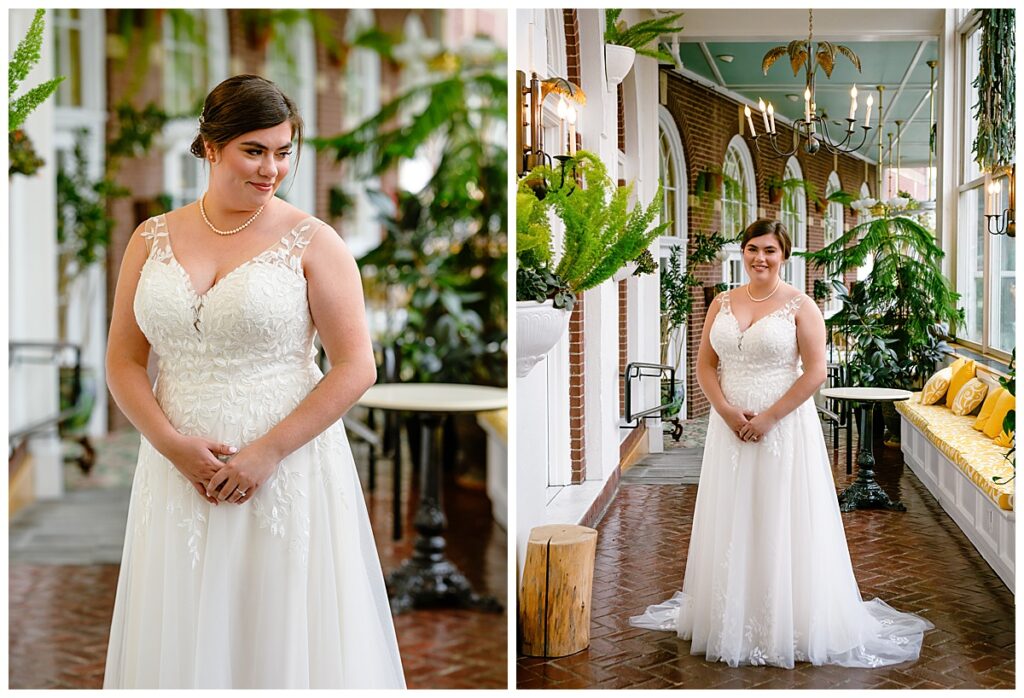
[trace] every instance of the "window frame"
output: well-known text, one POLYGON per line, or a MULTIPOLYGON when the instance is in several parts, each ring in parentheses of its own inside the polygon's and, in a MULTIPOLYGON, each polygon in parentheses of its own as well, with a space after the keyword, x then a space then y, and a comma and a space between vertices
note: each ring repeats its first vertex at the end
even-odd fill
POLYGON ((953 238, 954 262, 953 266, 954 290, 960 294, 960 306, 968 313, 963 326, 956 328, 955 341, 982 354, 1008 361, 1011 353, 994 345, 999 329, 993 316, 1000 307, 1000 280, 1010 273, 998 269, 1004 243, 987 232, 983 218, 976 213, 983 208, 986 184, 990 181, 987 173, 977 171, 972 152, 972 143, 974 132, 973 105, 974 89, 972 84, 977 74, 971 70, 977 63, 977 56, 972 51, 972 41, 981 30, 979 12, 973 11, 962 15, 956 29, 955 49, 959 54, 956 61, 957 79, 954 94, 954 111, 957 116, 957 160, 955 164, 956 231, 953 238), (980 319, 980 334, 972 337, 966 336, 968 326, 977 326, 980 319), (981 259, 980 277, 976 266, 979 255, 981 259), (980 300, 976 292, 980 278, 980 300), (981 313, 979 318, 972 313, 981 313))
MULTIPOLYGON (((783 264, 783 280, 792 285, 800 291, 806 293, 806 259, 794 255, 799 252, 806 252, 808 234, 806 193, 803 187, 783 191, 783 199, 780 203, 780 217, 791 237, 793 255, 783 264), (787 203, 793 201, 797 208, 787 213, 787 203), (790 226, 786 219, 795 219, 796 225, 790 226)), ((802 169, 797 158, 793 156, 787 160, 782 179, 803 179, 802 169)))
MULTIPOLYGON (((726 175, 731 153, 741 168, 740 173, 743 176, 735 178, 741 186, 741 199, 737 200, 743 214, 739 229, 735 233, 742 233, 743 229, 755 220, 757 208, 757 188, 752 155, 743 138, 737 134, 731 139, 722 162, 722 172, 726 175)), ((742 251, 738 243, 732 243, 723 247, 722 280, 730 288, 735 288, 748 281, 747 275, 742 263, 742 251), (734 276, 733 270, 738 270, 738 274, 734 276)), ((725 183, 723 180, 721 196, 720 225, 723 236, 730 237, 734 234, 732 230, 726 231, 724 218, 727 203, 725 183)))

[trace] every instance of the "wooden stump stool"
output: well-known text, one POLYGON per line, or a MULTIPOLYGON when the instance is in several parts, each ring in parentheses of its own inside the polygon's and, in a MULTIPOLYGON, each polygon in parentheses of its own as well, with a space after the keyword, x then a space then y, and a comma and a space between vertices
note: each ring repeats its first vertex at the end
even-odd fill
POLYGON ((528 656, 559 657, 579 652, 589 646, 592 588, 597 536, 596 530, 578 525, 556 524, 532 528, 529 537, 519 599, 519 621, 522 634, 522 653, 528 656))

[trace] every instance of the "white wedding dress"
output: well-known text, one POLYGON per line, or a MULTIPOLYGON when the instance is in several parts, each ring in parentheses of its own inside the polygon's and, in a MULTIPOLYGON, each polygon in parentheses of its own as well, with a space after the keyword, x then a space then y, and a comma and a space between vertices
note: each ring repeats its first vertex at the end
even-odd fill
MULTIPOLYGON (((190 482, 143 437, 133 484, 106 665, 105 688, 404 688, 404 677, 382 573, 350 448, 340 421, 284 459, 249 503, 212 505, 196 493, 190 482)), ((163 215, 147 221, 144 236, 150 249, 134 299, 135 318, 160 360, 155 396, 170 421, 181 433, 204 437, 241 448, 257 439, 290 413, 323 377, 314 362, 313 333, 300 255, 323 223, 308 217, 269 249, 239 266, 200 297, 174 255, 163 215)))
MULTIPOLYGON (((682 592, 630 619, 631 625, 656 630, 674 630, 681 638, 691 640, 691 654, 705 654, 708 660, 737 665, 772 665, 791 669, 796 661, 857 667, 875 667, 917 659, 925 630, 934 626, 918 616, 897 612, 879 599, 863 602, 854 577, 823 434, 812 399, 807 401, 777 423, 759 442, 742 442, 713 409, 710 414, 682 592)), ((717 296, 721 305, 710 332, 710 342, 719 358, 719 380, 727 402, 759 413, 777 401, 801 374, 794 315, 805 296, 799 296, 741 332, 730 306, 728 292, 717 296)))

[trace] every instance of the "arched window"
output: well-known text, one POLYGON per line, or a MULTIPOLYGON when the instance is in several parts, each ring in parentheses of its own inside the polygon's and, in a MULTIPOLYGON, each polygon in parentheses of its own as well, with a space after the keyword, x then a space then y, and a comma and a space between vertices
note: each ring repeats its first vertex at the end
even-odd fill
POLYGON ((166 148, 164 156, 164 185, 174 209, 197 199, 205 188, 206 175, 202 161, 194 157, 189 150, 197 132, 197 116, 207 93, 215 86, 228 77, 227 49, 229 42, 225 9, 211 10, 186 10, 195 20, 195 32, 189 33, 184 22, 167 12, 163 18, 164 68, 164 109, 174 117, 165 125, 163 133, 166 148))
POLYGON ((685 160, 680 136, 671 113, 664 106, 659 106, 659 176, 663 191, 661 222, 671 221, 671 224, 667 230, 667 236, 686 238, 687 212, 687 203, 685 175, 685 160))
MULTIPOLYGON (((296 105, 304 124, 304 138, 310 138, 316 136, 316 92, 315 87, 316 67, 315 44, 312 28, 308 20, 303 19, 289 26, 286 34, 277 36, 269 43, 265 75, 280 86, 296 105)), ((315 150, 307 145, 303 149, 296 169, 295 158, 291 158, 292 167, 287 180, 278 190, 278 196, 315 215, 316 199, 315 183, 316 159, 315 150)))
MULTIPOLYGON (((873 268, 873 255, 869 254, 865 259, 863 264, 857 269, 857 280, 861 280, 865 279, 873 268)), ((858 212, 857 221, 858 225, 868 222, 871 218, 870 211, 863 209, 858 212)), ((867 182, 863 182, 861 186, 859 195, 861 200, 869 198, 871 194, 869 186, 867 182)))
MULTIPOLYGON (((806 251, 807 229, 807 213, 806 192, 803 187, 787 187, 784 191, 780 215, 781 221, 791 236, 793 253, 806 251)), ((782 268, 782 279, 799 290, 805 291, 806 259, 792 255, 782 268)), ((783 176, 783 180, 803 180, 802 170, 796 157, 791 157, 786 165, 783 176)))
MULTIPOLYGON (((829 202, 824 220, 824 246, 828 246, 840 238, 844 232, 844 207, 842 203, 836 202, 829 202)), ((827 181, 825 193, 826 198, 832 194, 841 190, 841 183, 836 172, 832 170, 827 181)), ((842 305, 838 298, 831 296, 825 305, 824 314, 827 318, 839 310, 842 305)), ((831 287, 833 281, 842 281, 842 275, 826 276, 824 281, 831 287)))
MULTIPOLYGON (((753 163, 749 149, 741 136, 737 135, 730 141, 722 166, 723 177, 721 208, 721 234, 727 238, 736 238, 755 219, 757 195, 753 163)), ((723 280, 731 289, 746 282, 747 276, 742 263, 742 253, 738 244, 733 244, 724 248, 726 257, 723 268, 723 280)))

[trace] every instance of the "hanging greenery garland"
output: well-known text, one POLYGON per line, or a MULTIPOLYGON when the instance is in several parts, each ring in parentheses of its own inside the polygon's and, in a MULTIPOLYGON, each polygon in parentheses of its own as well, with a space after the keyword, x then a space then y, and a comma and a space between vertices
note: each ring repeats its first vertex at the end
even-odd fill
POLYGON ((973 147, 976 162, 983 171, 992 171, 1015 162, 1015 9, 985 9, 981 12, 980 29, 982 33, 979 55, 979 72, 972 86, 977 87, 979 100, 975 106, 978 131, 973 147))

